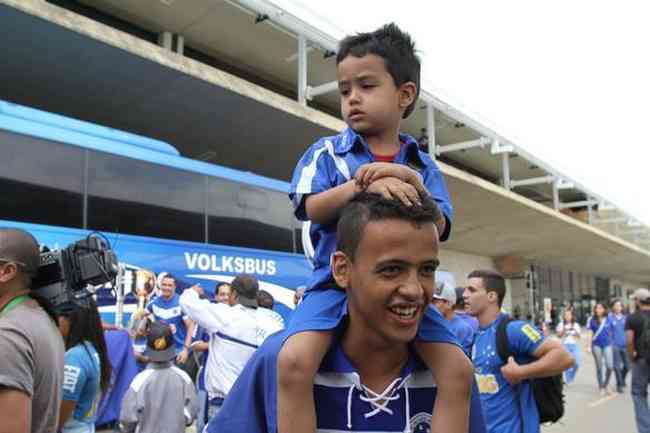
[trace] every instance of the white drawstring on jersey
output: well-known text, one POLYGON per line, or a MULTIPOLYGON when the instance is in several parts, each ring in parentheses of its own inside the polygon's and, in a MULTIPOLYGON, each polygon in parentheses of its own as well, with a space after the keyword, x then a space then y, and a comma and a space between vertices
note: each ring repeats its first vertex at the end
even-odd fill
POLYGON ((380 395, 359 382, 351 385, 348 391, 347 408, 347 416, 348 420, 347 425, 348 429, 352 429, 352 398, 355 388, 363 392, 359 397, 362 401, 369 403, 374 409, 364 414, 365 419, 371 418, 381 412, 385 412, 393 416, 393 410, 387 407, 391 401, 398 400, 400 396, 398 392, 400 388, 404 388, 405 392, 406 406, 406 419, 405 432, 410 433, 410 406, 409 391, 407 386, 405 386, 410 376, 403 378, 396 378, 380 395))

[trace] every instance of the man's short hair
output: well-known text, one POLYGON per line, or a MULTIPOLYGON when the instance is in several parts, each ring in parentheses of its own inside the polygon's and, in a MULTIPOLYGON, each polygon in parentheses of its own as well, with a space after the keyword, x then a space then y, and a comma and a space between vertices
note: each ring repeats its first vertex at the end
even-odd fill
POLYGON ((176 279, 174 275, 170 273, 167 273, 163 275, 161 279, 161 284, 163 280, 168 279, 172 279, 175 284, 177 280, 176 279))
POLYGON ((423 198, 420 206, 416 205, 409 207, 396 200, 387 199, 378 194, 363 192, 354 197, 342 210, 337 227, 337 250, 342 251, 353 261, 365 228, 368 222, 391 219, 396 219, 411 222, 417 226, 428 223, 433 223, 443 217, 435 201, 427 197, 423 198))
POLYGON ((481 278, 486 289, 486 292, 493 292, 497 293, 498 299, 498 306, 501 307, 506 293, 505 279, 500 273, 492 270, 474 270, 468 275, 467 279, 474 278, 481 278))
POLYGON ((343 61, 347 56, 362 57, 372 53, 384 59, 386 69, 393 79, 397 88, 407 82, 413 82, 416 86, 415 101, 405 109, 403 118, 407 118, 415 107, 420 91, 420 62, 415 52, 415 44, 410 35, 402 30, 394 23, 389 23, 372 32, 368 32, 347 36, 340 42, 336 60, 337 65, 343 61))
POLYGON ((13 261, 18 264, 19 269, 25 280, 26 285, 30 287, 32 278, 36 275, 40 264, 40 254, 39 245, 35 238, 29 233, 21 229, 11 228, 0 228, 0 259, 9 261, 13 261))
POLYGON ((274 299, 272 295, 267 291, 263 290, 259 290, 257 294, 257 298, 259 307, 270 309, 272 309, 274 304, 274 299))

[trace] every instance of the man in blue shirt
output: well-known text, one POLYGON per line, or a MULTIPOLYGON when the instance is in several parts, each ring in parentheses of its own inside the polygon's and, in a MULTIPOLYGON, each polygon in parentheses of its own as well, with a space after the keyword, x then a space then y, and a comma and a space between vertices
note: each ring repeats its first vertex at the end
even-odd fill
POLYGON ((474 336, 474 331, 467 321, 463 320, 460 316, 456 314, 454 308, 457 301, 455 289, 446 281, 436 285, 433 296, 432 303, 447 321, 449 326, 458 339, 465 352, 469 357, 474 336))
MULTIPOLYGON (((377 195, 363 193, 344 208, 338 226, 337 250, 332 257, 332 276, 336 283, 347 295, 345 319, 334 334, 332 346, 320 365, 313 388, 317 430, 358 432, 363 431, 385 432, 393 431, 427 432, 431 421, 431 409, 445 411, 445 401, 435 401, 437 394, 431 373, 414 352, 412 344, 433 292, 435 270, 438 265, 438 238, 433 220, 433 201, 425 199, 422 206, 410 208, 377 195)), ((208 425, 208 433, 248 432, 247 433, 277 432, 277 357, 286 333, 272 335, 253 356, 232 388, 220 412, 208 425)), ((470 432, 476 433, 485 431, 479 399, 473 398, 470 412, 470 432)))
POLYGON ((187 361, 192 340, 193 330, 194 325, 191 319, 183 314, 179 300, 179 296, 176 292, 176 282, 175 277, 171 274, 165 274, 160 283, 160 289, 161 295, 156 298, 147 305, 147 310, 154 316, 155 320, 170 325, 173 333, 174 341, 177 354, 176 363, 183 366, 187 361))
POLYGON ((505 280, 499 273, 488 270, 477 270, 469 274, 464 297, 470 313, 478 318, 480 326, 475 338, 472 353, 481 400, 489 433, 540 433, 539 413, 528 379, 552 376, 559 374, 574 364, 574 360, 558 341, 544 338, 538 330, 524 321, 514 320, 507 325, 506 332, 509 347, 515 356, 505 360, 498 355, 496 345, 496 333, 499 322, 508 317, 500 312, 502 303, 506 293, 505 280))
POLYGON ((612 310, 609 315, 610 321, 612 325, 613 333, 613 360, 617 386, 617 392, 622 393, 626 385, 626 377, 629 370, 629 362, 627 354, 627 345, 625 331, 625 324, 627 316, 623 312, 622 302, 616 299, 612 304, 612 310))

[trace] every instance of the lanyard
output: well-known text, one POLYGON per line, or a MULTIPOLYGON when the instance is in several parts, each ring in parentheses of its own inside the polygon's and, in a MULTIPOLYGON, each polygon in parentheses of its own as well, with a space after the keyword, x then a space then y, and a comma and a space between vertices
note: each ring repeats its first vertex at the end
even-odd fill
POLYGON ((12 310, 17 306, 22 303, 26 301, 30 298, 28 295, 21 295, 14 298, 0 311, 0 315, 6 314, 12 310))

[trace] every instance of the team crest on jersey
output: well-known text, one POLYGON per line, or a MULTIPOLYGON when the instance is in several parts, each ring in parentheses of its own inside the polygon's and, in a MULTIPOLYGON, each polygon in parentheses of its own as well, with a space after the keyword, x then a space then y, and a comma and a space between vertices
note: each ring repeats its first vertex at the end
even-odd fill
POLYGON ((522 328, 523 333, 534 343, 535 343, 541 339, 541 336, 539 332, 533 328, 530 324, 525 324, 522 328))
POLYGON ((425 412, 421 412, 411 417, 410 422, 411 432, 416 433, 430 433, 430 426, 432 417, 431 414, 425 412))

